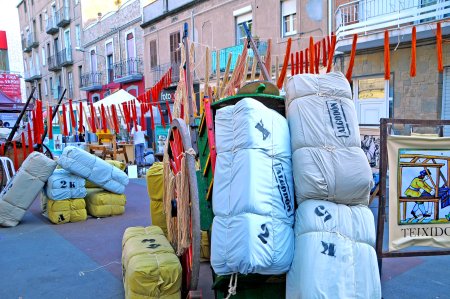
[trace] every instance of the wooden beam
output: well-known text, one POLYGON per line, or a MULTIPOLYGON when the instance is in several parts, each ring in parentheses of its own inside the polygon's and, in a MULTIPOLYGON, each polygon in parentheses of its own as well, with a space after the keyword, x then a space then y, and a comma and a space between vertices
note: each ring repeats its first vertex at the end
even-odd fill
POLYGON ((401 153, 400 158, 414 158, 421 159, 419 158, 432 159, 437 159, 446 160, 450 160, 450 157, 439 156, 431 155, 412 154, 402 154, 401 153))
POLYGON ((401 162, 400 161, 399 165, 405 167, 442 167, 446 165, 444 164, 439 163, 433 164, 419 163, 401 162))

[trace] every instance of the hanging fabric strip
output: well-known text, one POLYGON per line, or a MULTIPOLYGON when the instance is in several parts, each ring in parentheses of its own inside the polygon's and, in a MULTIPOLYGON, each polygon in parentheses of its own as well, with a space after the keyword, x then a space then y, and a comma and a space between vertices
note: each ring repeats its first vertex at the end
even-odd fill
POLYGON ((299 53, 298 50, 295 54, 295 74, 299 74, 299 53))
POLYGON ((327 60, 326 62, 327 55, 326 40, 324 37, 322 40, 322 61, 323 59, 322 63, 323 67, 326 67, 327 65, 327 60))
POLYGON ((70 116, 71 124, 70 122, 71 126, 71 132, 73 132, 75 130, 76 126, 76 122, 73 108, 72 99, 69 99, 69 104, 70 116))
POLYGON ((291 49, 292 40, 290 37, 287 42, 286 49, 283 66, 279 77, 277 82, 277 86, 280 90, 281 89, 284 83, 285 78, 290 55, 291 49))
POLYGON ((79 103, 79 114, 78 112, 79 118, 79 122, 78 131, 79 133, 83 133, 84 132, 83 121, 83 108, 81 100, 79 103))
POLYGON ((13 141, 13 146, 14 162, 14 167, 16 171, 17 171, 19 167, 17 147, 16 145, 16 141, 13 141))
POLYGON ((328 58, 327 73, 329 73, 330 72, 332 67, 333 59, 336 43, 336 36, 333 34, 332 33, 330 50, 328 54, 328 58))
POLYGON ((304 55, 303 51, 300 51, 300 57, 299 68, 300 74, 303 74, 304 70, 304 65, 303 67, 304 59, 304 55))
POLYGON ((141 114, 141 125, 142 131, 146 131, 146 126, 145 111, 144 112, 145 106, 147 104, 142 103, 140 108, 141 114))
POLYGON ((27 125, 28 139, 29 154, 30 153, 34 152, 33 151, 33 141, 31 129, 30 123, 28 121, 27 125))
POLYGON ((416 28, 415 25, 412 29, 412 37, 411 52, 411 56, 410 71, 410 75, 411 77, 415 77, 416 75, 416 28))
POLYGON ((92 132, 95 133, 96 133, 97 129, 96 131, 96 111, 93 105, 92 101, 89 102, 91 113, 91 124, 92 132))
POLYGON ((315 56, 314 58, 315 54, 314 41, 312 36, 310 36, 309 47, 309 70, 311 74, 314 74, 315 64, 315 60, 314 62, 315 56))
POLYGON ((385 72, 384 76, 385 80, 390 80, 390 58, 389 39, 389 34, 388 30, 385 30, 384 35, 384 62, 385 72))
POLYGON ((320 45, 321 45, 319 41, 315 46, 316 50, 315 59, 315 73, 318 74, 319 74, 320 58, 320 45))
POLYGON ((441 24, 439 21, 437 24, 436 36, 436 40, 437 54, 438 72, 442 73, 444 69, 443 66, 443 61, 442 42, 442 31, 441 24))
POLYGON ((308 47, 305 51, 305 73, 309 73, 309 50, 308 47))
POLYGON ((63 136, 68 136, 67 120, 66 115, 66 108, 65 104, 62 105, 63 121, 63 136))
POLYGON ((24 131, 23 133, 22 131, 21 136, 22 151, 23 159, 21 160, 25 160, 26 156, 27 156, 26 147, 26 141, 24 131))
POLYGON ((294 53, 291 53, 291 59, 290 57, 291 63, 291 76, 294 76, 295 72, 295 66, 294 57, 294 53))
POLYGON ((102 123, 103 133, 107 133, 108 131, 108 127, 107 123, 106 116, 105 108, 103 104, 101 104, 101 111, 102 123))
POLYGON ((352 73, 356 51, 357 40, 358 36, 359 35, 355 34, 353 36, 353 40, 352 45, 350 59, 348 69, 346 75, 347 80, 350 82, 352 77, 352 73))
POLYGON ((47 126, 48 128, 48 137, 51 141, 53 138, 53 132, 52 117, 53 113, 52 112, 52 106, 48 106, 47 112, 48 114, 47 126))

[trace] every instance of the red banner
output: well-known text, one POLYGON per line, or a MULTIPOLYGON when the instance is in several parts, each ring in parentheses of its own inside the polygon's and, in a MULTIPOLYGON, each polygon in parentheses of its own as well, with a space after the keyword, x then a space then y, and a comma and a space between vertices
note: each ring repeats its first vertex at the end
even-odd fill
POLYGON ((17 101, 17 102, 21 102, 22 101, 21 97, 20 80, 18 75, 14 74, 9 74, 4 73, 0 74, 0 90, 4 93, 10 98, 17 101))

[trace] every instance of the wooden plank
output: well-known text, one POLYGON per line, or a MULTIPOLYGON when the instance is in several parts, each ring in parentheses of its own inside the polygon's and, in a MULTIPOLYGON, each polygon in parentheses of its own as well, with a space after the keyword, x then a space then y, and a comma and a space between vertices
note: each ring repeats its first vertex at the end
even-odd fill
POLYGON ((423 163, 418 163, 404 162, 400 162, 399 165, 405 167, 438 167, 442 167, 446 165, 442 163, 431 164, 423 163))

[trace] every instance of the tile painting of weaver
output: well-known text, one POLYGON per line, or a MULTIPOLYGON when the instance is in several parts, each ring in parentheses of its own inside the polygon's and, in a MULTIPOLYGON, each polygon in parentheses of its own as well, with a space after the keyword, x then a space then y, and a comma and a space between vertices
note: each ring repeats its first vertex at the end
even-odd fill
POLYGON ((446 223, 450 222, 450 183, 448 179, 450 175, 449 163, 450 159, 450 150, 425 150, 399 149, 398 177, 398 198, 399 224, 427 224, 446 223))

